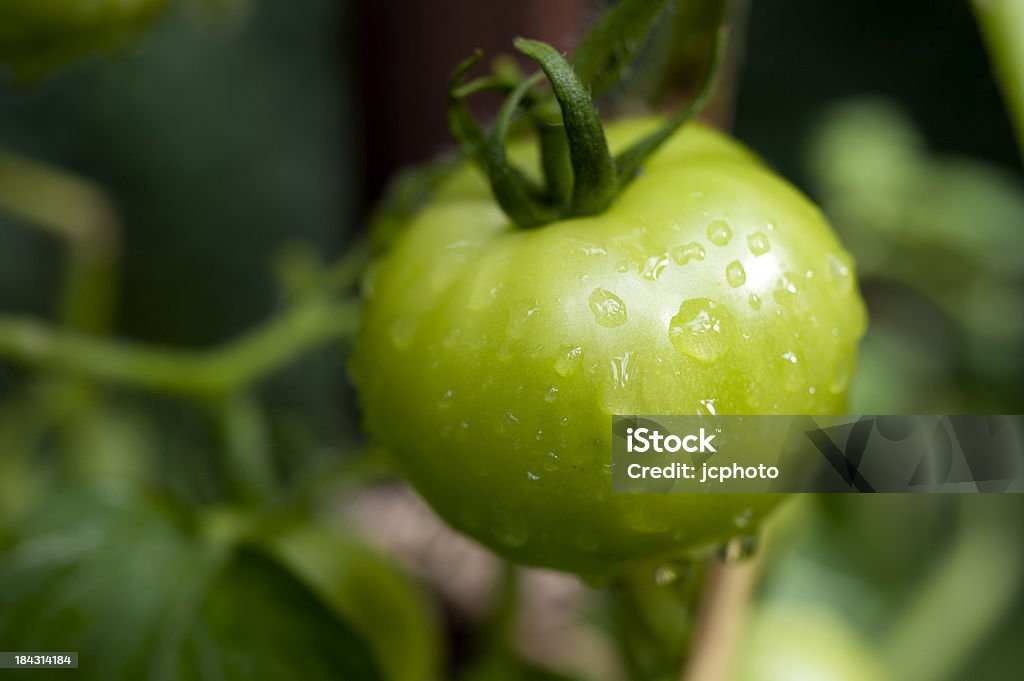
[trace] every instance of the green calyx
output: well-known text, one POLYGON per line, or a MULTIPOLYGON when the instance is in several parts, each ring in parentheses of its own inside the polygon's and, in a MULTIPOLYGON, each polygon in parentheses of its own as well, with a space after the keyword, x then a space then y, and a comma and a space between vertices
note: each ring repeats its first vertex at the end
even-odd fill
POLYGON ((518 38, 514 43, 516 50, 540 66, 541 71, 527 78, 507 62, 499 62, 492 75, 465 82, 466 74, 483 59, 479 51, 456 67, 449 84, 447 112, 450 130, 464 152, 486 173, 498 204, 514 222, 525 229, 564 219, 598 214, 606 210, 641 170, 644 162, 659 146, 703 107, 713 91, 725 52, 724 28, 715 35, 711 63, 695 99, 666 119, 661 127, 613 157, 593 99, 615 85, 636 57, 644 37, 669 4, 668 0, 623 0, 600 21, 580 45, 571 63, 551 46, 543 42, 518 38), (510 162, 505 151, 514 122, 532 125, 540 145, 543 179, 540 184, 510 162), (482 131, 468 108, 467 97, 484 90, 501 91, 507 95, 490 132, 482 131), (550 84, 550 93, 537 89, 543 78, 550 84))

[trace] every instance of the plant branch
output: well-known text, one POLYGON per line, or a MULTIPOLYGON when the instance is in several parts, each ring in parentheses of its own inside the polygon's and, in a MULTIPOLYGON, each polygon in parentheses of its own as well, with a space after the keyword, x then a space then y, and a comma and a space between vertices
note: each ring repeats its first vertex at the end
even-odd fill
POLYGON ((109 329, 112 318, 116 268, 119 252, 119 221, 116 211, 102 188, 64 171, 33 160, 5 152, 0 152, 0 210, 64 239, 69 247, 59 313, 60 320, 74 329, 98 334, 109 329))
POLYGON ((124 384, 165 393, 211 398, 222 397, 238 390, 286 364, 317 345, 351 335, 357 324, 358 308, 355 302, 330 303, 323 300, 313 300, 289 309, 260 328, 222 347, 206 351, 184 351, 108 340, 75 331, 66 331, 32 319, 0 316, 0 355, 22 365, 44 368, 103 382, 124 384))
POLYGON ((708 572, 695 628, 695 635, 690 647, 691 653, 681 677, 682 681, 723 681, 728 678, 729 666, 742 633, 748 605, 759 570, 759 561, 756 556, 742 561, 733 559, 732 552, 740 550, 740 540, 735 540, 726 546, 726 556, 714 558, 708 572))

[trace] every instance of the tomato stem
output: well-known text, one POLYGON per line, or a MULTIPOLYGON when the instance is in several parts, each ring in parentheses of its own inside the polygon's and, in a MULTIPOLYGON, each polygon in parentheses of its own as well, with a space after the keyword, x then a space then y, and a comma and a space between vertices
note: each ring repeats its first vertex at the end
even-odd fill
POLYGON ((453 73, 449 84, 448 107, 449 128, 467 156, 485 171, 497 202, 517 226, 529 228, 568 218, 601 214, 639 173, 643 164, 665 141, 709 102, 725 60, 725 30, 721 27, 714 36, 711 63, 699 92, 687 105, 664 121, 663 125, 613 158, 593 99, 618 82, 653 29, 654 21, 669 3, 646 0, 624 0, 606 15, 583 41, 571 63, 547 43, 520 38, 513 42, 517 50, 541 66, 541 72, 523 80, 509 91, 508 75, 479 78, 463 84, 464 77, 482 58, 479 52, 462 62, 453 73), (506 143, 514 117, 521 108, 527 109, 540 143, 544 186, 538 186, 531 175, 511 164, 506 154, 506 143), (487 88, 508 92, 490 135, 484 133, 468 108, 466 97, 487 88), (547 78, 560 112, 560 121, 550 105, 550 99, 533 91, 541 75, 547 78))

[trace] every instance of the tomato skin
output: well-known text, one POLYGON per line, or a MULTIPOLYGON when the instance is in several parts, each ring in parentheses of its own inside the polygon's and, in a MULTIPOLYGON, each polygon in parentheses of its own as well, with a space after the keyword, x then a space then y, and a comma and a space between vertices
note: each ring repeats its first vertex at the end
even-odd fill
MULTIPOLYGON (((514 561, 579 572, 604 573, 639 559, 679 554, 752 530, 758 518, 780 500, 770 495, 615 495, 611 494, 610 426, 612 414, 747 414, 843 413, 846 386, 865 319, 850 261, 817 208, 732 139, 692 123, 666 143, 606 213, 525 230, 513 226, 497 206, 482 175, 468 164, 446 182, 367 277, 365 313, 351 364, 369 434, 392 453, 405 476, 448 523, 514 561)), ((613 151, 649 130, 655 121, 633 120, 607 126, 613 151)), ((529 162, 528 142, 510 148, 511 157, 529 162)))

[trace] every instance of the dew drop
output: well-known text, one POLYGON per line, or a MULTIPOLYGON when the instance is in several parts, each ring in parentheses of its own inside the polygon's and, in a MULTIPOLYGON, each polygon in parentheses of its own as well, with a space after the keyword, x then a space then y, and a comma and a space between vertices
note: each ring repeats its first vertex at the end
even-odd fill
POLYGON ((724 246, 728 244, 732 235, 731 227, 724 220, 715 220, 708 225, 707 230, 707 238, 714 244, 718 246, 724 246))
POLYGON ((438 402, 438 408, 443 409, 449 409, 454 395, 453 390, 449 389, 443 392, 438 402))
POLYGON ((715 403, 717 398, 710 398, 708 399, 700 400, 699 403, 700 407, 698 412, 702 415, 709 415, 714 416, 716 413, 715 403))
POLYGON ((766 235, 761 232, 754 232, 748 236, 747 240, 749 249, 756 257, 767 253, 770 249, 770 243, 766 235))
POLYGON ((626 388, 634 378, 637 372, 637 365, 634 359, 634 353, 626 352, 622 355, 613 357, 611 361, 613 376, 613 381, 616 386, 626 388))
POLYGON ((791 307, 795 302, 798 291, 794 278, 787 274, 783 274, 776 282, 772 295, 776 302, 785 307, 791 307))
POLYGON ((852 283, 851 269, 848 258, 841 255, 831 254, 827 255, 829 277, 836 289, 842 292, 846 291, 851 287, 852 283))
POLYGON ((804 381, 803 373, 798 356, 791 350, 784 353, 781 357, 783 364, 783 385, 786 390, 794 391, 800 388, 804 381))
POLYGON ((570 377, 579 372, 583 362, 583 350, 581 346, 563 345, 560 349, 555 362, 555 369, 556 373, 563 377, 570 377))
POLYGON ((536 481, 540 479, 540 476, 530 471, 527 471, 527 476, 528 480, 532 481, 536 481))
POLYGON ((654 572, 654 580, 657 586, 662 587, 668 586, 676 582, 680 575, 674 566, 666 564, 657 567, 654 572))
POLYGON ((749 507, 733 516, 733 524, 738 528, 741 529, 747 528, 751 524, 755 510, 751 507, 749 507))
POLYGON ((692 260, 703 261, 705 257, 705 249, 699 242, 692 242, 677 247, 671 251, 672 259, 679 265, 685 265, 692 260))
POLYGON ((641 276, 647 280, 656 281, 664 270, 668 263, 668 257, 666 253, 662 255, 654 256, 647 259, 644 263, 641 269, 641 276))
POLYGON ((546 459, 543 465, 544 469, 549 472, 555 472, 558 468, 559 456, 554 451, 549 451, 547 454, 546 459))
POLYGON ((546 402, 551 403, 555 402, 558 397, 558 388, 555 386, 551 386, 545 393, 544 398, 546 402))
POLYGON ((757 535, 750 535, 742 537, 736 537, 730 540, 721 547, 719 554, 722 561, 729 564, 742 562, 750 559, 756 555, 758 549, 759 539, 757 535))
POLYGON ((741 263, 737 260, 730 262, 726 269, 726 278, 729 285, 734 288, 742 286, 746 280, 746 273, 741 263))
POLYGON ((528 323, 540 310, 539 305, 535 302, 521 306, 512 314, 506 327, 506 337, 512 339, 517 339, 522 337, 526 333, 528 323))
POLYGON ((597 288, 589 295, 589 306, 598 324, 610 328, 619 326, 625 323, 627 318, 627 313, 625 304, 618 296, 604 288, 597 288))
POLYGON ((760 309, 762 302, 760 296, 756 294, 751 294, 748 299, 748 301, 751 307, 756 310, 760 309))
POLYGON ((728 349, 730 331, 729 327, 730 319, 726 309, 708 298, 697 298, 684 301, 680 306, 679 311, 669 322, 669 337, 672 344, 679 352, 705 363, 712 363, 728 349))
POLYGON ((625 273, 629 271, 629 262, 625 260, 619 262, 616 266, 616 271, 620 273, 625 273))

